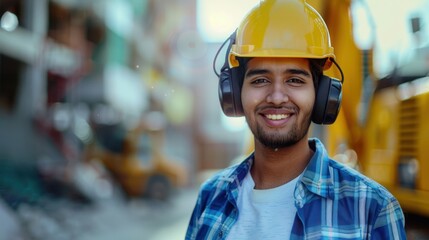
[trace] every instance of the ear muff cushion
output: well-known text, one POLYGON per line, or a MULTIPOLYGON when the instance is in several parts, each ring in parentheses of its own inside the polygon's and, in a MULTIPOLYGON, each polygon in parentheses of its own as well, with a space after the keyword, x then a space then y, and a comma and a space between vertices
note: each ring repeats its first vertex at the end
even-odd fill
POLYGON ((219 98, 221 105, 221 107, 225 115, 232 117, 240 117, 244 115, 241 100, 241 89, 242 81, 240 78, 240 72, 238 68, 231 69, 227 68, 221 72, 219 79, 219 98))
POLYGON ((219 77, 219 99, 221 106, 222 109, 225 115, 229 116, 234 115, 235 110, 234 110, 233 89, 231 83, 231 74, 229 69, 224 69, 221 73, 219 77))
POLYGON ((312 121, 317 124, 332 124, 336 119, 339 112, 341 103, 342 95, 342 86, 341 82, 337 80, 324 75, 323 75, 319 82, 319 86, 317 90, 315 103, 312 115, 312 121))

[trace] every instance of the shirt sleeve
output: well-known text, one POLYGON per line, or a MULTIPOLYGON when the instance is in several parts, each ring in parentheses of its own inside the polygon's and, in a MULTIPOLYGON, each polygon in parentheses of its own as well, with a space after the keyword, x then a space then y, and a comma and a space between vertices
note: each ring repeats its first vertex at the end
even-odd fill
POLYGON ((199 217, 201 214, 202 202, 201 191, 198 196, 197 201, 192 213, 188 226, 186 234, 186 240, 191 240, 195 239, 196 233, 197 235, 198 228, 197 226, 199 217))
POLYGON ((399 240, 406 239, 405 224, 405 218, 402 210, 397 200, 391 198, 387 204, 382 208, 375 222, 371 235, 371 239, 386 239, 399 240))

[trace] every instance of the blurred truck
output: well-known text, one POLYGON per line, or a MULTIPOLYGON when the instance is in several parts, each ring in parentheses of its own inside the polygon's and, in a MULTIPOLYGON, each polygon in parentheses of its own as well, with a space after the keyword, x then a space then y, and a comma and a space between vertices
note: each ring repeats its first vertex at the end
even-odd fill
POLYGON ((102 138, 98 137, 98 140, 92 143, 88 148, 87 159, 101 162, 105 168, 109 171, 113 178, 119 185, 127 197, 131 198, 136 197, 147 197, 153 199, 164 200, 168 199, 175 190, 186 185, 186 169, 181 165, 179 160, 167 156, 163 151, 164 129, 151 129, 139 127, 131 131, 118 130, 119 126, 104 126, 102 130, 98 129, 95 131, 104 132, 102 138), (110 143, 102 142, 106 138, 110 143), (120 146, 114 147, 118 142, 120 146))
POLYGON ((327 22, 336 55, 346 77, 343 88, 343 101, 340 114, 335 124, 325 127, 323 134, 328 150, 336 159, 356 168, 369 177, 377 181, 389 189, 399 201, 404 211, 429 216, 429 149, 426 145, 429 141, 429 122, 425 119, 429 118, 429 16, 429 1, 412 1, 399 7, 391 6, 386 13, 386 7, 391 1, 344 0, 320 1, 319 8, 327 22))

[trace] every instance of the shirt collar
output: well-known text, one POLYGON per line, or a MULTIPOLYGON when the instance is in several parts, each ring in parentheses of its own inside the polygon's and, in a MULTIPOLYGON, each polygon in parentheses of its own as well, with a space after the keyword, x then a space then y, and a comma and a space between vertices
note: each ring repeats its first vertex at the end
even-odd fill
POLYGON ((225 169, 221 172, 222 174, 223 175, 219 176, 219 181, 221 181, 223 185, 224 190, 228 190, 229 194, 228 193, 228 198, 231 202, 235 202, 236 199, 238 199, 238 192, 240 187, 241 187, 243 180, 249 171, 253 163, 254 156, 253 152, 252 154, 248 156, 245 160, 237 164, 231 166, 225 169))
POLYGON ((301 179, 301 183, 310 191, 315 194, 319 195, 323 197, 327 197, 331 198, 333 197, 332 193, 333 183, 332 175, 330 171, 329 164, 329 157, 327 152, 324 146, 320 140, 316 138, 313 138, 309 140, 310 147, 314 150, 314 154, 306 168, 301 179))
MULTIPOLYGON (((311 192, 320 196, 333 198, 332 192, 333 180, 329 169, 329 156, 322 142, 316 138, 310 138, 309 143, 310 147, 313 149, 314 153, 302 176, 298 185, 302 184, 307 189, 311 192)), ((230 183, 229 185, 230 191, 235 192, 242 183, 246 175, 250 170, 253 163, 254 155, 253 153, 237 166, 231 166, 229 171, 220 178, 230 183)), ((301 190, 295 191, 295 198, 300 199, 304 198, 301 186, 301 190)))

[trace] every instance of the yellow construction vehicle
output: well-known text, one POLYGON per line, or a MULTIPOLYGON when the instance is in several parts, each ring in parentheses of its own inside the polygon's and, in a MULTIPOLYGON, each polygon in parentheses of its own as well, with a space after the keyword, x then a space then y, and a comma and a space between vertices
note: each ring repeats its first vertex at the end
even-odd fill
POLYGON ((320 1, 316 4, 325 19, 331 33, 331 37, 337 58, 346 77, 343 89, 343 100, 340 114, 335 124, 325 127, 324 140, 330 153, 337 159, 355 166, 366 175, 388 188, 396 197, 405 211, 429 216, 429 148, 425 147, 425 143, 429 142, 429 123, 426 119, 429 115, 429 44, 427 40, 429 35, 429 19, 426 14, 429 10, 429 3, 421 1, 395 8, 390 1, 346 0, 331 0, 329 1, 320 1), (387 41, 393 39, 397 35, 402 38, 392 44, 387 41), (382 31, 392 34, 384 37, 382 31), (386 8, 389 4, 390 8, 386 15, 386 8), (381 49, 390 45, 390 49, 381 49))
POLYGON ((144 126, 140 126, 130 131, 122 131, 117 129, 118 127, 111 126, 109 130, 104 129, 103 132, 123 132, 120 134, 104 134, 102 137, 109 141, 120 143, 118 147, 114 147, 113 143, 102 143, 103 140, 94 141, 88 148, 86 160, 94 161, 98 161, 102 163, 119 185, 127 197, 147 197, 153 199, 163 200, 168 199, 174 190, 185 186, 187 179, 186 169, 181 165, 179 160, 173 159, 163 152, 164 142, 164 128, 147 128, 144 126))

